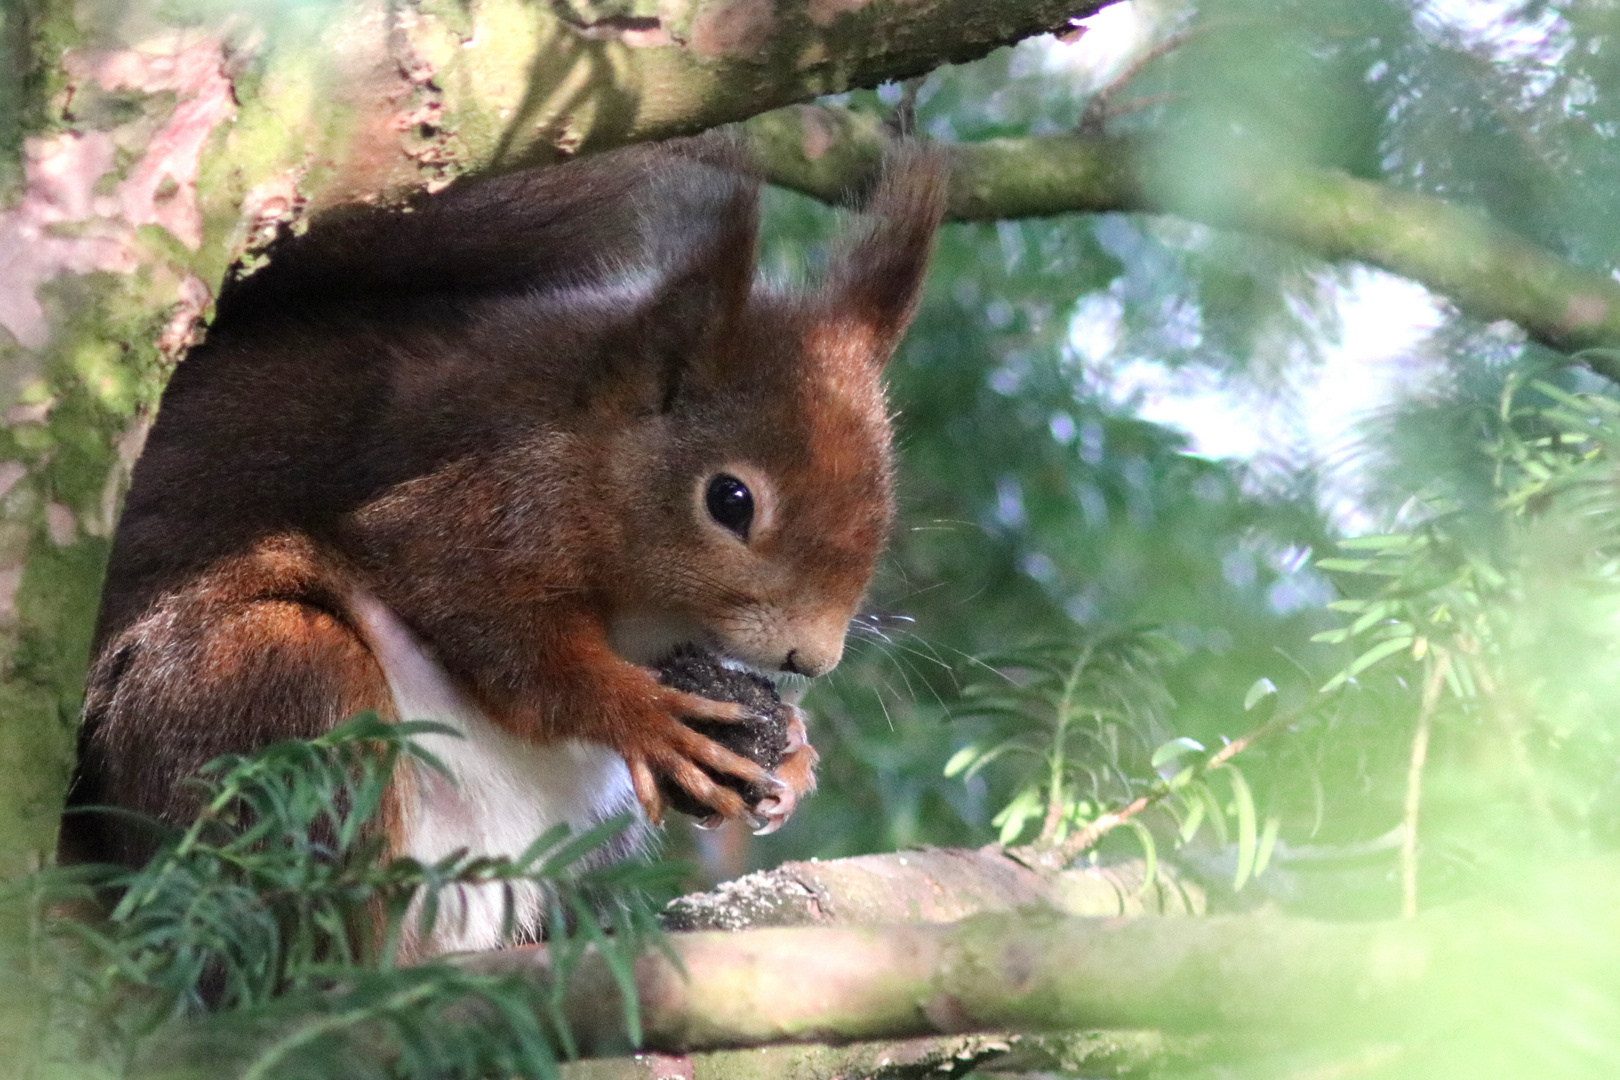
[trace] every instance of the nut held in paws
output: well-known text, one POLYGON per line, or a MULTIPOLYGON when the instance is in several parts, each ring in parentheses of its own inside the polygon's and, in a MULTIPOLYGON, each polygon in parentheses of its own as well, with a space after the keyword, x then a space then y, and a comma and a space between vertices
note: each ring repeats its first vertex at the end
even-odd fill
MULTIPOLYGON (((678 649, 653 666, 662 684, 714 700, 739 703, 763 719, 739 723, 724 723, 683 717, 683 723, 704 736, 772 771, 780 764, 788 751, 788 728, 792 707, 782 703, 771 681, 754 673, 723 667, 713 655, 689 645, 678 649)), ((660 791, 670 808, 693 816, 706 817, 712 813, 675 784, 661 778, 660 791)), ((751 806, 773 793, 750 785, 736 777, 711 774, 711 779, 740 793, 751 806)))

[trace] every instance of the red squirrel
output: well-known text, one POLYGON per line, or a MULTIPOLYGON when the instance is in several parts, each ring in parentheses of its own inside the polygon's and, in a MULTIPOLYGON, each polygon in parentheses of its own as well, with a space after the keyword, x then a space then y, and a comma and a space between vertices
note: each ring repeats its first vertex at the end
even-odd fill
MULTIPOLYGON (((756 283, 758 187, 714 142, 622 150, 560 166, 458 185, 404 208, 337 211, 272 247, 268 264, 224 289, 206 339, 176 369, 133 477, 103 592, 71 803, 123 807, 174 822, 196 810, 183 780, 211 757, 320 733, 359 711, 446 723, 465 737, 431 742, 455 781, 409 770, 394 779, 381 821, 391 852, 432 861, 457 850, 513 856, 560 820, 582 828, 637 805, 656 824, 668 783, 714 814, 777 826, 815 782, 802 727, 775 773, 697 733, 679 718, 739 721, 743 707, 662 686, 645 665, 686 644, 762 671, 818 676, 834 667, 893 520, 891 430, 880 373, 912 316, 943 207, 940 164, 916 152, 892 161, 818 290, 788 292, 756 283), (771 792, 753 806, 713 777, 732 777, 771 792)), ((64 824, 63 858, 138 862, 152 843, 126 816, 74 814, 64 824)), ((419 951, 492 947, 500 935, 499 894, 467 900, 460 925, 437 930, 419 951)))

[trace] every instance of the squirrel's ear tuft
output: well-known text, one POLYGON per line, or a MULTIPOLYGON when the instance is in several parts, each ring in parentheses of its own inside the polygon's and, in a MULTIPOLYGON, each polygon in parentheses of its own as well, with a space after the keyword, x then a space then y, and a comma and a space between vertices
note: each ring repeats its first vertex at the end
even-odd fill
POLYGON ((909 144, 887 153, 882 175, 857 225, 832 261, 823 294, 837 321, 850 321, 870 334, 876 363, 886 363, 913 317, 946 203, 948 178, 947 164, 941 152, 909 144))
POLYGON ((636 335, 661 370, 662 408, 668 410, 685 380, 704 377, 703 367, 713 363, 722 343, 735 332, 749 299, 754 280, 759 212, 758 181, 725 168, 685 165, 703 174, 674 200, 682 204, 676 214, 667 203, 658 215, 675 225, 660 235, 662 278, 637 322, 636 335))

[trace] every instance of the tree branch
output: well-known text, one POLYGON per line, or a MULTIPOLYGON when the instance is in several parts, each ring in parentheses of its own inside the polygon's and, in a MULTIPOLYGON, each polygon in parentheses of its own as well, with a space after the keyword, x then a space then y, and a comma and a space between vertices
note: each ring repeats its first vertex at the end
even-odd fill
MULTIPOLYGON (((1483 320, 1513 320, 1535 341, 1564 352, 1620 343, 1620 284, 1603 274, 1575 267, 1476 213, 1432 197, 1405 192, 1334 171, 1284 167, 1234 167, 1224 175, 1203 176, 1199 185, 1165 183, 1154 175, 1154 144, 1130 136, 1054 135, 949 146, 953 172, 947 217, 962 222, 1052 215, 1067 212, 1140 211, 1163 212, 1291 243, 1329 260, 1354 259, 1409 277, 1450 298, 1460 310, 1483 320)), ((827 201, 836 201, 869 181, 888 137, 879 118, 840 108, 802 106, 757 117, 743 126, 756 161, 769 181, 827 201)), ((1620 365, 1605 355, 1581 358, 1607 377, 1620 379, 1620 365)))
MULTIPOLYGON (((675 931, 757 929, 762 927, 865 925, 908 921, 946 922, 988 912, 1010 913, 1037 907, 1079 917, 1203 914, 1208 903, 1201 887, 1181 879, 1174 868, 1161 866, 1150 884, 1140 859, 1070 870, 1046 870, 1026 864, 993 845, 979 849, 931 849, 812 862, 790 862, 672 902, 663 914, 666 927, 675 931)), ((1094 1032, 1049 1036, 1006 1034, 953 1035, 830 1046, 788 1047, 663 1057, 606 1058, 575 1066, 567 1080, 662 1080, 663 1075, 683 1076, 682 1063, 695 1075, 740 1080, 755 1076, 775 1080, 857 1080, 880 1077, 886 1080, 961 1075, 973 1068, 1010 1058, 1024 1071, 1058 1070, 1100 1077, 1133 1075, 1184 1051, 1183 1041, 1148 1032, 1094 1032)))
POLYGON ((1091 1032, 1059 1035, 960 1035, 828 1045, 793 1045, 682 1055, 641 1054, 633 1057, 585 1059, 563 1065, 562 1080, 944 1080, 955 1077, 1011 1073, 1021 1076, 1056 1073, 1094 1078, 1139 1078, 1178 1059, 1189 1057, 1206 1039, 1172 1039, 1155 1032, 1091 1032))
POLYGON ((813 862, 791 862, 723 884, 711 892, 678 898, 665 910, 664 925, 675 931, 755 929, 765 927, 869 925, 905 921, 949 922, 983 913, 1010 912, 1036 906, 1076 916, 1119 916, 1203 914, 1208 905, 1202 888, 1180 878, 1173 868, 1160 866, 1152 883, 1145 882, 1145 865, 1140 859, 1070 870, 1032 865, 993 846, 977 849, 932 849, 813 862))
MULTIPOLYGON (((644 957, 637 969, 649 1046, 680 1051, 799 1041, 825 1042, 1005 1030, 1157 1029, 1182 1032, 1363 1027, 1372 1031, 1399 1032, 1436 973, 1427 959, 1441 943, 1437 935, 1407 932, 1407 926, 1330 926, 1274 919, 1104 920, 1022 915, 984 915, 957 923, 866 928, 795 928, 679 935, 674 946, 689 977, 683 979, 665 957, 644 957), (1225 982, 1219 990, 1207 978, 1217 971, 1225 982)), ((617 1009, 602 1008, 612 980, 582 969, 570 1000, 581 1044, 601 1053, 627 1049, 617 1009)), ((511 951, 484 957, 480 968, 544 973, 543 953, 511 951)))
POLYGON ((465 132, 453 90, 460 68, 500 63, 515 76, 507 85, 523 92, 490 95, 487 77, 476 95, 459 95, 480 119, 499 111, 501 135, 492 146, 469 144, 476 157, 488 152, 492 164, 512 164, 557 150, 593 149, 695 132, 798 101, 921 74, 943 63, 965 62, 1033 34, 1062 29, 1103 7, 1105 0, 912 0, 904 5, 824 0, 803 4, 748 0, 694 0, 683 5, 640 5, 660 13, 639 18, 614 17, 587 24, 557 14, 522 56, 510 56, 510 45, 487 41, 480 57, 477 27, 470 38, 446 23, 416 36, 444 78, 447 127, 465 132), (447 32, 466 45, 451 51, 447 32))
MULTIPOLYGON (((1593 954, 1594 933, 1607 932, 1612 916, 1581 927, 1492 908, 1456 911, 1382 923, 1332 924, 1269 916, 1125 919, 1073 918, 1047 913, 990 914, 953 923, 865 927, 803 927, 676 934, 669 940, 680 967, 660 951, 641 957, 636 970, 647 1049, 674 1054, 809 1042, 890 1041, 983 1032, 1158 1031, 1174 1036, 1280 1039, 1302 1045, 1319 1040, 1421 1040, 1462 1031, 1473 1041, 1486 1021, 1536 1009, 1544 978, 1525 979, 1526 972, 1562 972, 1572 979, 1607 958, 1593 954)), ((153 1045, 134 1075, 141 1077, 225 1076, 253 1057, 259 1037, 203 1023, 184 1023, 153 1045)), ((592 953, 575 963, 564 1007, 584 1057, 623 1055, 630 1050, 613 976, 592 953)), ((533 946, 470 957, 464 963, 481 972, 549 980, 546 950, 533 946)), ((355 1030, 345 1053, 376 1058, 388 1045, 374 1030, 355 1030)), ((1584 895, 1581 911, 1614 910, 1604 895, 1584 895)))

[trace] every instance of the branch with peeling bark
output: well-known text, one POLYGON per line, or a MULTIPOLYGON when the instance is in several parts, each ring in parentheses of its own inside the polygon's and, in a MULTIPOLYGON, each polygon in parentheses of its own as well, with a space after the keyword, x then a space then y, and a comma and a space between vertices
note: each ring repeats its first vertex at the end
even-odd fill
MULTIPOLYGON (((935 851, 788 865, 704 898, 687 898, 678 925, 726 925, 753 919, 749 930, 678 932, 670 937, 679 968, 665 954, 644 955, 637 968, 646 1049, 630 1058, 614 977, 592 956, 573 970, 566 1009, 587 1061, 568 1068, 568 1080, 901 1078, 961 1074, 968 1069, 1055 1070, 1097 1077, 1138 1075, 1222 1053, 1334 1064, 1288 1075, 1361 1075, 1394 1064, 1402 1075, 1467 1075, 1542 1061, 1552 1045, 1538 1025, 1567 1022, 1572 1001, 1594 1016, 1620 1002, 1615 948, 1620 868, 1606 861, 1561 864, 1558 882, 1512 906, 1475 903, 1390 922, 1333 924, 1273 916, 1151 917, 1153 912, 1202 911, 1197 893, 1143 893, 1140 864, 1055 874, 1033 872, 996 851, 935 851), (903 925, 844 921, 899 917, 947 920, 903 925)), ((225 1076, 277 1035, 186 1022, 151 1047, 136 1074, 146 1080, 225 1076)), ((466 957, 471 967, 546 983, 550 964, 543 947, 466 957)), ((347 1052, 378 1062, 386 1057, 386 1040, 363 1028, 352 1031, 347 1052)))
POLYGON ((1019 1076, 1051 1072, 1097 1079, 1151 1076, 1149 1071, 1193 1056, 1208 1040, 1169 1037, 1157 1032, 1123 1031, 1050 1034, 959 1035, 900 1040, 882 1040, 839 1044, 795 1044, 739 1050, 679 1055, 647 1053, 627 1058, 584 1059, 562 1066, 562 1080, 914 1080, 1012 1073, 1019 1076))
POLYGON ((867 925, 907 921, 948 922, 980 914, 1039 907, 1071 915, 1128 917, 1150 914, 1204 914, 1208 903, 1202 889, 1169 869, 1147 882, 1144 863, 1139 860, 1067 870, 1036 867, 992 845, 982 849, 930 849, 825 861, 791 862, 723 884, 713 892, 679 898, 665 912, 665 925, 677 931, 754 929, 764 927, 867 925))
MULTIPOLYGON (((1609 936, 1616 893, 1611 866, 1582 881, 1580 910, 1596 920, 1550 920, 1503 907, 1473 907, 1383 923, 1331 924, 1269 916, 1123 919, 1069 916, 1053 910, 987 913, 954 922, 871 926, 805 926, 671 935, 679 967, 661 952, 643 956, 636 969, 647 1048, 657 1054, 680 1055, 799 1043, 864 1044, 850 1053, 877 1059, 952 1047, 967 1055, 996 1053, 1018 1032, 1153 1031, 1172 1038, 1318 1045, 1323 1041, 1434 1051, 1435 1041, 1460 1035, 1473 1045, 1493 1019, 1546 1007, 1538 971, 1580 981, 1581 973, 1606 969, 1609 936), (963 1039, 983 1032, 997 1041, 963 1039)), ((573 970, 566 1010, 585 1056, 620 1055, 629 1049, 613 976, 589 956, 573 970)), ((147 1057, 139 1074, 148 1078, 231 1074, 231 1062, 251 1059, 253 1040, 218 1038, 205 1025, 178 1028, 147 1057)), ((480 971, 514 974, 543 983, 550 977, 545 949, 529 947, 469 957, 463 962, 480 971)), ((682 1075, 691 1064, 653 1058, 612 1071, 586 1070, 580 1076, 682 1075)), ((352 1054, 385 1053, 376 1032, 355 1031, 352 1054)), ((817 1057, 784 1051, 769 1059, 778 1064, 817 1057)), ((710 1059, 713 1066, 745 1062, 747 1054, 710 1059)))
MULTIPOLYGON (((977 916, 957 923, 848 928, 792 928, 677 935, 672 940, 686 978, 663 956, 644 957, 637 970, 648 1046, 678 1052, 796 1042, 832 1042, 976 1032, 1154 1029, 1180 1033, 1323 1031, 1400 1036, 1444 994, 1438 992, 1451 971, 1479 968, 1489 927, 1426 923, 1331 925, 1264 917, 1122 920, 1027 914, 977 916), (1218 971, 1223 990, 1208 982, 1218 971)), ((602 1007, 616 994, 608 972, 581 968, 568 1004, 581 1045, 594 1054, 621 1053, 629 1046, 616 1009, 602 1007)), ((545 979, 543 950, 515 950, 481 957, 480 970, 524 972, 545 979)))
MULTIPOLYGON (((1480 319, 1515 321, 1537 342, 1567 353, 1620 342, 1620 284, 1608 276, 1576 267, 1476 213, 1432 197, 1409 193, 1334 171, 1278 165, 1248 167, 1233 163, 1225 173, 1213 172, 1196 185, 1169 183, 1154 169, 1156 144, 1140 137, 1066 134, 947 146, 953 167, 947 217, 959 221, 981 221, 1082 212, 1123 211, 1161 212, 1288 242, 1330 260, 1357 260, 1406 276, 1451 299, 1460 310, 1480 319)), ((890 136, 881 118, 836 107, 802 106, 757 117, 743 125, 753 157, 770 182, 834 202, 870 180, 890 136)), ((1587 355, 1580 358, 1607 377, 1620 379, 1620 365, 1607 355, 1587 355)))
MULTIPOLYGON (((981 849, 928 849, 827 861, 790 862, 672 902, 663 918, 668 929, 679 932, 875 926, 910 921, 944 925, 978 915, 1038 910, 1053 915, 1115 918, 1154 915, 1204 915, 1208 905, 1202 889, 1165 867, 1149 882, 1141 859, 1055 872, 1031 868, 994 846, 981 849)), ((1089 1076, 1127 1075, 1148 1063, 1173 1059, 1198 1042, 1149 1031, 1090 1032, 1045 1035, 981 1032, 838 1042, 834 1045, 787 1045, 694 1053, 672 1052, 595 1058, 568 1067, 566 1080, 662 1080, 667 1077, 719 1079, 824 1080, 882 1076, 886 1080, 953 1074, 993 1062, 1021 1063, 1023 1068, 1084 1068, 1089 1076)), ((217 1056, 212 1029, 185 1027, 151 1056, 152 1075, 177 1076, 200 1064, 213 1076, 230 1074, 217 1056)), ((582 1015, 600 1008, 617 1011, 617 1000, 599 996, 612 991, 594 982, 571 990, 586 993, 582 1015)), ((468 958, 477 967, 491 962, 487 956, 468 958)), ((224 1041, 233 1045, 238 1035, 227 1030, 224 1041)), ((251 1045, 231 1050, 251 1057, 251 1045)))
MULTIPOLYGON (((1146 881, 1144 862, 1137 860, 1056 872, 1035 868, 994 846, 978 849, 930 849, 827 861, 793 862, 722 884, 712 892, 679 898, 666 909, 664 923, 672 931, 735 931, 770 927, 878 925, 908 921, 942 923, 987 913, 1040 909, 1076 916, 1118 917, 1206 913, 1207 901, 1202 889, 1168 868, 1146 881)), ((1007 1033, 976 1033, 812 1046, 788 1046, 691 1054, 600 1059, 572 1066, 568 1080, 656 1080, 663 1077, 713 1077, 719 1080, 823 1080, 880 1077, 889 1080, 963 1073, 970 1068, 1014 1063, 1027 1070, 1060 1068, 1100 1077, 1126 1074, 1179 1055, 1187 1042, 1148 1032, 1089 1032, 1047 1036, 1007 1033)))

